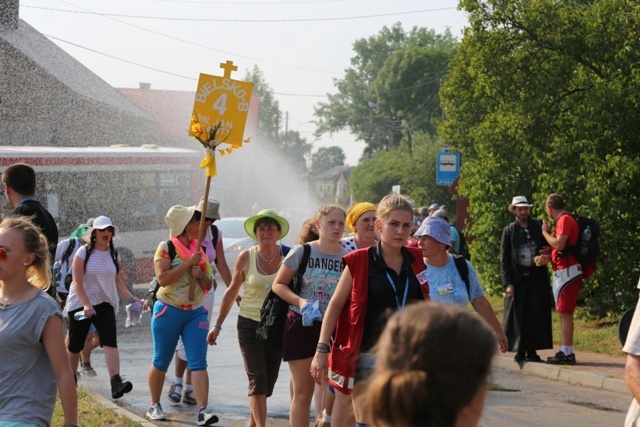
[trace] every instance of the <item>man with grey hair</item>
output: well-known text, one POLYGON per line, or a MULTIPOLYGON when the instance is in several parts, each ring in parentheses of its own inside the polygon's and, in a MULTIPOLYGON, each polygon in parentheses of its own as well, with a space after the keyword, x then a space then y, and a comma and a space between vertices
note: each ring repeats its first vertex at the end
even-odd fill
POLYGON ((549 275, 546 266, 536 266, 535 257, 542 253, 548 253, 548 244, 542 234, 542 221, 529 215, 529 210, 532 206, 524 196, 515 196, 507 209, 515 216, 515 221, 503 228, 500 256, 501 278, 505 293, 503 327, 509 343, 508 351, 516 351, 514 361, 520 363, 525 361, 540 362, 541 359, 536 350, 553 348, 549 275))

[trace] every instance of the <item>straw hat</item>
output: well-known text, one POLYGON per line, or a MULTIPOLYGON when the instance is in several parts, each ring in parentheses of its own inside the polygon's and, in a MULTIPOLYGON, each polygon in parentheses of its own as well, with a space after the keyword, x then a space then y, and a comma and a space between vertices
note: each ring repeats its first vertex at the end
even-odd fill
POLYGON ((170 237, 175 237, 181 235, 192 218, 196 209, 196 206, 192 206, 188 207, 180 205, 175 205, 170 208, 165 217, 165 221, 170 229, 170 237))
POLYGON ((515 210, 515 208, 521 206, 531 207, 534 205, 529 204, 526 197, 524 196, 514 196, 511 203, 510 205, 509 203, 508 210, 513 213, 515 210))

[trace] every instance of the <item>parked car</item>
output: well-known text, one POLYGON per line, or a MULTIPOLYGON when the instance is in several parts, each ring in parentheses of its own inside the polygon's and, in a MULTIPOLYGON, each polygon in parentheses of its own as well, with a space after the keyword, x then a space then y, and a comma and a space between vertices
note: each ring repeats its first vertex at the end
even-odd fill
POLYGON ((222 233, 226 261, 231 271, 233 271, 235 265, 235 261, 237 257, 243 250, 247 249, 256 244, 254 240, 248 236, 244 229, 244 223, 248 217, 227 217, 216 221, 215 224, 222 233))

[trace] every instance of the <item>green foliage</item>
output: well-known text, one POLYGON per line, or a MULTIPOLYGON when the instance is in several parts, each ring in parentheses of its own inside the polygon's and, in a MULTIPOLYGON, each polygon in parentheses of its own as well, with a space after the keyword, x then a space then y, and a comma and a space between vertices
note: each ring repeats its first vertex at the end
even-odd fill
POLYGON ((262 72, 258 66, 254 66, 252 71, 247 71, 243 80, 254 83, 253 92, 260 95, 260 108, 258 136, 267 141, 274 142, 278 141, 280 137, 279 132, 279 126, 282 114, 279 108, 279 103, 275 99, 272 90, 266 81, 262 72))
POLYGON ((435 120, 441 117, 438 94, 441 79, 448 71, 448 64, 455 52, 456 39, 447 31, 440 35, 431 30, 415 27, 406 33, 398 22, 390 28, 384 27, 378 34, 367 39, 357 40, 354 44, 355 55, 351 61, 352 66, 346 70, 344 78, 334 81, 339 93, 329 95, 327 103, 319 103, 314 110, 318 120, 318 134, 348 129, 366 143, 365 158, 379 151, 397 148, 408 134, 419 132, 435 134, 435 120))
POLYGON ((351 186, 355 199, 359 201, 368 201, 376 203, 383 197, 390 193, 393 185, 400 185, 402 193, 412 198, 418 207, 431 204, 435 201, 452 205, 454 199, 448 188, 435 185, 436 167, 436 159, 437 153, 440 149, 440 144, 425 134, 415 134, 411 154, 406 144, 391 150, 379 152, 370 158, 363 161, 351 171, 351 186))
POLYGON ((512 219, 505 207, 514 195, 527 195, 534 204, 533 215, 542 215, 544 199, 550 193, 561 193, 572 210, 598 218, 601 223, 601 243, 603 252, 596 275, 586 282, 581 294, 589 314, 598 317, 621 313, 624 308, 635 304, 640 260, 637 189, 640 184, 638 119, 640 111, 640 48, 640 5, 622 0, 568 1, 464 0, 459 4, 469 15, 470 24, 451 64, 451 71, 440 92, 447 118, 441 127, 442 137, 464 156, 459 191, 470 200, 469 213, 474 222, 468 231, 483 245, 471 245, 473 261, 488 286, 499 290, 499 230, 512 219))
POLYGON ((335 146, 329 147, 320 147, 317 152, 311 155, 311 169, 310 171, 312 175, 317 175, 330 169, 336 166, 340 166, 344 165, 346 157, 341 147, 335 146))

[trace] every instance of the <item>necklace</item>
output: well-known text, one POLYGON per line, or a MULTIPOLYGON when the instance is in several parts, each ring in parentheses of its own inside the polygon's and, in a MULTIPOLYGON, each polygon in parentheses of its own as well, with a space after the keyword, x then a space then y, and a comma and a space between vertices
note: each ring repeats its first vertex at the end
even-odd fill
MULTIPOLYGON (((263 275, 264 276, 270 276, 276 273, 268 273, 261 267, 261 263, 259 258, 257 258, 256 261, 256 266, 259 274, 263 275)), ((282 258, 277 265, 278 269, 279 269, 280 264, 281 266, 282 258)), ((259 255, 259 251, 255 251, 258 253, 259 255)), ((271 265, 268 266, 271 267, 271 265)), ((277 268, 276 271, 277 273, 277 268)))
POLYGON ((272 259, 267 259, 261 252, 259 248, 257 251, 256 251, 261 259, 265 262, 269 264, 272 264, 276 257, 277 256, 279 255, 280 251, 278 250, 279 248, 280 247, 276 246, 276 250, 271 258, 272 259))
POLYGON ((1 310, 5 310, 11 305, 17 301, 26 291, 28 288, 28 286, 25 286, 21 293, 16 297, 9 302, 8 303, 4 303, 0 302, 0 308, 1 310))

